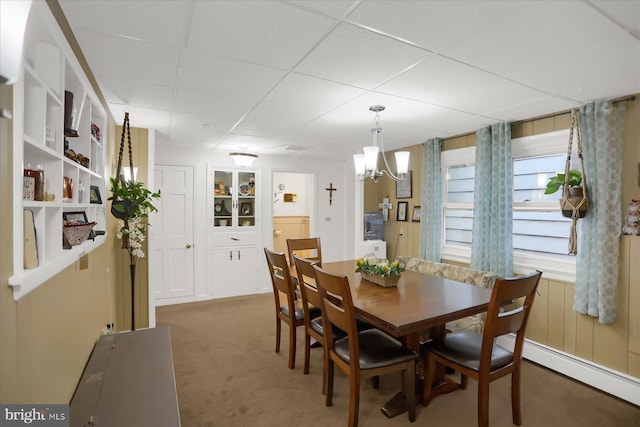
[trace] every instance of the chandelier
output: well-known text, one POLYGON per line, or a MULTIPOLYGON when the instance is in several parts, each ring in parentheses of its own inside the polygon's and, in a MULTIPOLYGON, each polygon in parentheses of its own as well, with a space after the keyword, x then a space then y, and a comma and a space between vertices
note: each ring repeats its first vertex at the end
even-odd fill
POLYGON ((353 155, 356 174, 362 182, 372 178, 377 183, 377 179, 385 174, 394 181, 401 181, 405 179, 408 171, 408 166, 410 154, 408 151, 401 151, 395 152, 397 171, 395 175, 391 171, 386 156, 382 139, 382 129, 379 125, 380 119, 379 113, 386 108, 381 105, 373 105, 368 109, 376 113, 375 119, 376 127, 371 129, 374 144, 363 147, 363 154, 355 154, 353 155), (381 151, 386 169, 378 170, 377 164, 379 151, 381 151))

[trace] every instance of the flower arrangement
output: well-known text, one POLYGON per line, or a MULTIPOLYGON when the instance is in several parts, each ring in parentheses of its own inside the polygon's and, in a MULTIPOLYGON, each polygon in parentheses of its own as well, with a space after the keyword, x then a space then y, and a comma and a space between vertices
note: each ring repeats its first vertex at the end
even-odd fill
POLYGON ((387 260, 380 260, 374 257, 356 260, 356 268, 355 272, 364 272, 385 277, 393 275, 399 276, 404 269, 397 260, 391 263, 387 260))

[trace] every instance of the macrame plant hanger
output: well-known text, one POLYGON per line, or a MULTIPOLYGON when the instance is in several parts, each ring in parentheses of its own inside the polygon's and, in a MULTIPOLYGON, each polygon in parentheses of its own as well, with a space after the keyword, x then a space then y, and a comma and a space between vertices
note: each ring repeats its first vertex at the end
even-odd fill
MULTIPOLYGON (((125 112, 118 157, 115 183, 114 181, 114 193, 119 184, 124 189, 125 181, 123 171, 121 170, 122 166, 125 136, 126 131, 129 160, 130 176, 133 180, 134 174, 130 130, 129 117, 129 113, 125 112)), ((128 200, 120 199, 116 201, 115 196, 112 202, 111 212, 115 217, 124 221, 125 228, 129 230, 129 212, 132 202, 128 200), (119 205, 120 209, 113 207, 119 205)), ((131 291, 131 330, 135 330, 135 265, 135 258, 130 252, 130 269, 131 291)), ((122 236, 122 249, 129 249, 129 236, 123 233, 122 236)))
POLYGON ((571 120, 570 131, 565 169, 565 177, 562 196, 560 203, 561 209, 564 216, 572 219, 569 240, 569 254, 573 255, 577 255, 577 221, 586 215, 589 205, 586 177, 583 158, 581 140, 581 136, 578 118, 578 110, 575 109, 571 111, 571 120), (578 156, 580 162, 582 177, 582 188, 570 188, 569 185, 571 159, 574 129, 576 133, 578 156), (570 194, 575 190, 577 194, 570 194), (582 190, 580 194, 579 190, 582 190))
MULTIPOLYGON (((125 133, 126 131, 129 161, 130 175, 133 180, 133 161, 131 141, 129 119, 129 113, 125 111, 125 115, 122 130, 116 173, 116 179, 114 185, 114 190, 116 190, 118 186, 124 187, 125 183, 124 176, 122 172, 122 165, 125 137, 125 133)), ((130 202, 126 200, 119 200, 113 199, 111 211, 114 216, 119 219, 123 219, 127 223, 128 209, 130 202), (124 211, 114 208, 114 205, 119 205, 124 207, 124 211)), ((127 247, 124 244, 126 240, 123 240, 123 247, 127 247)))

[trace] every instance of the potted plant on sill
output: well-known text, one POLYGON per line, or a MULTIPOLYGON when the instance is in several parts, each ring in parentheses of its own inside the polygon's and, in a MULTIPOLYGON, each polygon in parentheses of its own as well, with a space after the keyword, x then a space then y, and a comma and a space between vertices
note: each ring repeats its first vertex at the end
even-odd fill
POLYGON ((549 179, 544 194, 552 194, 563 188, 563 196, 560 201, 563 216, 569 218, 573 218, 573 208, 577 207, 579 218, 583 218, 587 213, 589 205, 589 201, 585 194, 582 174, 579 170, 571 169, 568 173, 568 178, 566 173, 558 173, 549 179), (566 187, 566 192, 564 191, 566 187))

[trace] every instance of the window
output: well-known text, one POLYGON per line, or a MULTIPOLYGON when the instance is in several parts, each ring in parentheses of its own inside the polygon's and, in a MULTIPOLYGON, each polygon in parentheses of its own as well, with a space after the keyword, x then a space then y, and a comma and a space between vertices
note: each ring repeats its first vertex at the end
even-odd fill
MULTIPOLYGON (((558 201, 559 193, 545 195, 544 191, 549 177, 564 169, 569 130, 555 132, 512 140, 513 169, 514 173, 513 222, 514 272, 531 272, 534 268, 542 268, 548 278, 571 281, 575 280, 575 258, 567 254, 571 220, 561 215, 558 201)), ((443 239, 442 258, 469 263, 471 249, 473 218, 475 162, 475 147, 456 150, 444 151, 442 155, 443 191, 443 239)))

